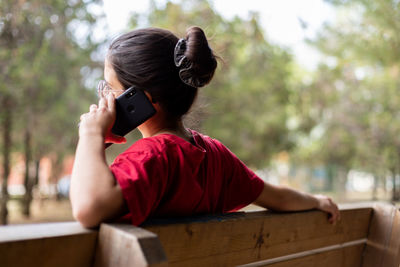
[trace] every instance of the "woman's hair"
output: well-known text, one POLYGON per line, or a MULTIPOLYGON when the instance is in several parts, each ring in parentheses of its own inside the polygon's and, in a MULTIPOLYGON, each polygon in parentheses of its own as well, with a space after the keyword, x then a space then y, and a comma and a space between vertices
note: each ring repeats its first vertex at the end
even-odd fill
POLYGON ((216 58, 209 46, 205 35, 202 29, 198 27, 192 27, 187 30, 186 39, 178 39, 174 34, 167 30, 156 28, 148 28, 135 30, 120 36, 113 41, 110 46, 107 58, 116 73, 118 79, 126 89, 127 88, 134 85, 146 91, 151 95, 153 102, 158 102, 163 110, 167 113, 168 118, 175 122, 188 112, 197 95, 197 87, 201 87, 210 82, 217 66, 216 58))

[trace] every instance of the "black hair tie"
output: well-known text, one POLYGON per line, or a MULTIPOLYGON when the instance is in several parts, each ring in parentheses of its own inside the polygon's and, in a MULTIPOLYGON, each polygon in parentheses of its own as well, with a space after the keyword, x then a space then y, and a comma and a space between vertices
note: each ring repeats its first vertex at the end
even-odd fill
POLYGON ((179 68, 179 76, 182 82, 189 86, 197 88, 203 86, 207 83, 205 81, 201 81, 201 79, 194 77, 193 72, 193 67, 192 69, 193 63, 185 56, 185 52, 187 48, 187 43, 185 39, 179 39, 179 40, 176 45, 174 51, 174 60, 175 66, 179 68))

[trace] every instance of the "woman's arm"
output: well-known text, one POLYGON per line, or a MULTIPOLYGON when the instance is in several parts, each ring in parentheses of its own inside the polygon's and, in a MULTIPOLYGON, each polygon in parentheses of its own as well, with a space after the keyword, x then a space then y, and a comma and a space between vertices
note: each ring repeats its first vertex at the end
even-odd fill
POLYGON ((260 195, 256 200, 254 204, 273 210, 278 211, 296 211, 314 209, 318 209, 328 213, 330 222, 334 223, 338 220, 340 220, 340 213, 338 208, 336 204, 329 198, 325 196, 321 195, 313 195, 297 191, 287 187, 281 186, 277 186, 269 184, 264 182, 264 188, 260 195))
POLYGON ((71 179, 70 196, 72 207, 74 217, 85 227, 93 227, 98 225, 103 221, 110 219, 122 214, 126 209, 121 190, 113 175, 109 169, 105 158, 104 145, 105 136, 109 131, 115 118, 115 109, 113 97, 111 93, 110 96, 106 101, 103 97, 99 102, 99 106, 93 105, 90 108, 90 112, 82 115, 79 132, 79 137, 71 179))

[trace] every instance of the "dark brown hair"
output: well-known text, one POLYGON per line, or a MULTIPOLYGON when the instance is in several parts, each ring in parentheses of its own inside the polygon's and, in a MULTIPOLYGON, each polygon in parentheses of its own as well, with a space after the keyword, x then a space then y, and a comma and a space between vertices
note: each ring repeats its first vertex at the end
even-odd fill
MULTIPOLYGON (((174 59, 174 50, 177 43, 178 39, 174 34, 167 30, 156 28, 146 28, 132 31, 122 35, 115 39, 110 45, 108 55, 108 59, 116 73, 118 79, 126 89, 127 88, 134 85, 148 92, 152 97, 154 102, 158 102, 170 120, 176 121, 188 112, 196 97, 198 89, 184 83, 179 76, 179 68, 175 66, 174 59)), ((206 37, 202 29, 198 27, 192 27, 187 30, 186 37, 186 48, 185 55, 191 63, 191 72, 194 77, 205 80, 205 84, 211 81, 217 65, 216 59, 208 44, 206 37)))

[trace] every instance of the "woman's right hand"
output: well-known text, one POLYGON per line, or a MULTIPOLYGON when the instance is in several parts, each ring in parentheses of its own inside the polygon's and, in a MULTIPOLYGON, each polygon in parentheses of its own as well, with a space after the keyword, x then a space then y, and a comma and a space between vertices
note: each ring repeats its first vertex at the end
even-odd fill
POLYGON ((126 141, 125 137, 118 136, 112 133, 111 130, 116 118, 115 99, 113 94, 108 94, 107 98, 101 97, 99 101, 98 106, 94 104, 90 106, 89 112, 84 114, 80 117, 81 120, 79 130, 79 134, 81 138, 83 134, 84 135, 94 135, 98 134, 101 135, 106 143, 125 143, 126 141))

